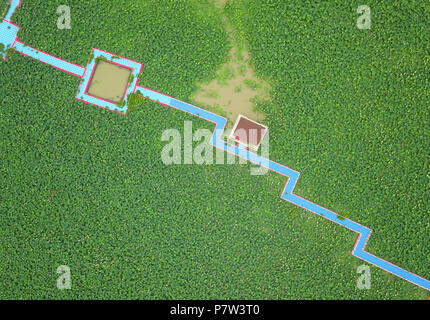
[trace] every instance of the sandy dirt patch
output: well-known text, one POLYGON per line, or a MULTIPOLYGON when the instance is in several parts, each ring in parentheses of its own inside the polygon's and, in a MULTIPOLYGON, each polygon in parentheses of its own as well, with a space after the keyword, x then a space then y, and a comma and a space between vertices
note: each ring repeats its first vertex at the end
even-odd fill
POLYGON ((265 115, 256 111, 254 107, 254 100, 265 99, 269 97, 270 88, 268 84, 261 81, 256 77, 253 70, 249 65, 249 55, 247 51, 243 49, 240 53, 236 47, 233 47, 230 53, 230 61, 224 65, 217 73, 217 78, 207 84, 200 84, 199 89, 191 96, 194 102, 208 108, 208 109, 226 116, 230 119, 229 127, 232 127, 234 122, 240 113, 256 121, 262 121, 265 115))
MULTIPOLYGON (((244 45, 239 45, 235 37, 235 33, 225 16, 224 21, 226 25, 226 29, 229 34, 232 47, 229 56, 229 61, 218 70, 216 78, 209 83, 201 83, 197 84, 198 88, 191 97, 195 104, 228 118, 227 127, 231 129, 238 115, 242 114, 251 119, 260 122, 264 119, 264 114, 255 110, 255 101, 269 99, 271 89, 268 83, 258 79, 255 74, 249 63, 250 59, 249 53, 244 45)), ((228 0, 215 0, 214 4, 221 8, 228 0)))

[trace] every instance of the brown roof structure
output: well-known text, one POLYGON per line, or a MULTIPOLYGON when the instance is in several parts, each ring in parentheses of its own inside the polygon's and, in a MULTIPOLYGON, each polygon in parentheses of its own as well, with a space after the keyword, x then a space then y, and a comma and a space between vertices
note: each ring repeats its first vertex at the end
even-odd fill
POLYGON ((257 151, 260 144, 262 140, 267 132, 267 127, 256 122, 240 114, 237 119, 234 127, 230 134, 229 138, 249 147, 256 151, 257 151))

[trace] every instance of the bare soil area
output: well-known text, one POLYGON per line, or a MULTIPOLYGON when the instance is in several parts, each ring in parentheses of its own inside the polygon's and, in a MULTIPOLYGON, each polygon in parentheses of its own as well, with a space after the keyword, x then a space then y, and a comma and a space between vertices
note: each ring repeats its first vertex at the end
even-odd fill
MULTIPOLYGON (((255 101, 269 98, 270 89, 270 85, 257 78, 249 63, 250 57, 246 47, 237 45, 233 30, 226 20, 227 30, 230 34, 230 38, 232 45, 229 61, 218 70, 216 79, 208 83, 200 83, 197 90, 191 97, 194 103, 226 117, 230 120, 227 126, 231 129, 238 115, 242 114, 251 119, 260 122, 264 119, 264 114, 255 110, 255 101)), ((228 0, 217 0, 214 4, 220 7, 228 0)))

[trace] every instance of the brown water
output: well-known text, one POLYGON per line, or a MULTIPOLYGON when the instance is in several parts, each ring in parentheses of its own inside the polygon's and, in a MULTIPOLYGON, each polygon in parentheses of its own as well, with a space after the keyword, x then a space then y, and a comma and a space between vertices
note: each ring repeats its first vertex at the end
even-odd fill
POLYGON ((89 87, 87 92, 93 96, 116 103, 121 103, 125 92, 128 86, 129 78, 131 74, 131 69, 126 68, 106 61, 101 60, 98 63, 91 79, 89 87))

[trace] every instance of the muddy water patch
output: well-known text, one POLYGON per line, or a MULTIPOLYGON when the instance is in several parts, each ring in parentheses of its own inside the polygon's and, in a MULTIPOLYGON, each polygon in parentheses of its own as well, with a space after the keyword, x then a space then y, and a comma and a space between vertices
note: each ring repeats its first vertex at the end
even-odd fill
POLYGON ((87 93, 95 97, 110 101, 117 104, 122 103, 124 95, 127 89, 132 70, 107 61, 101 60, 97 64, 90 82, 87 93))

